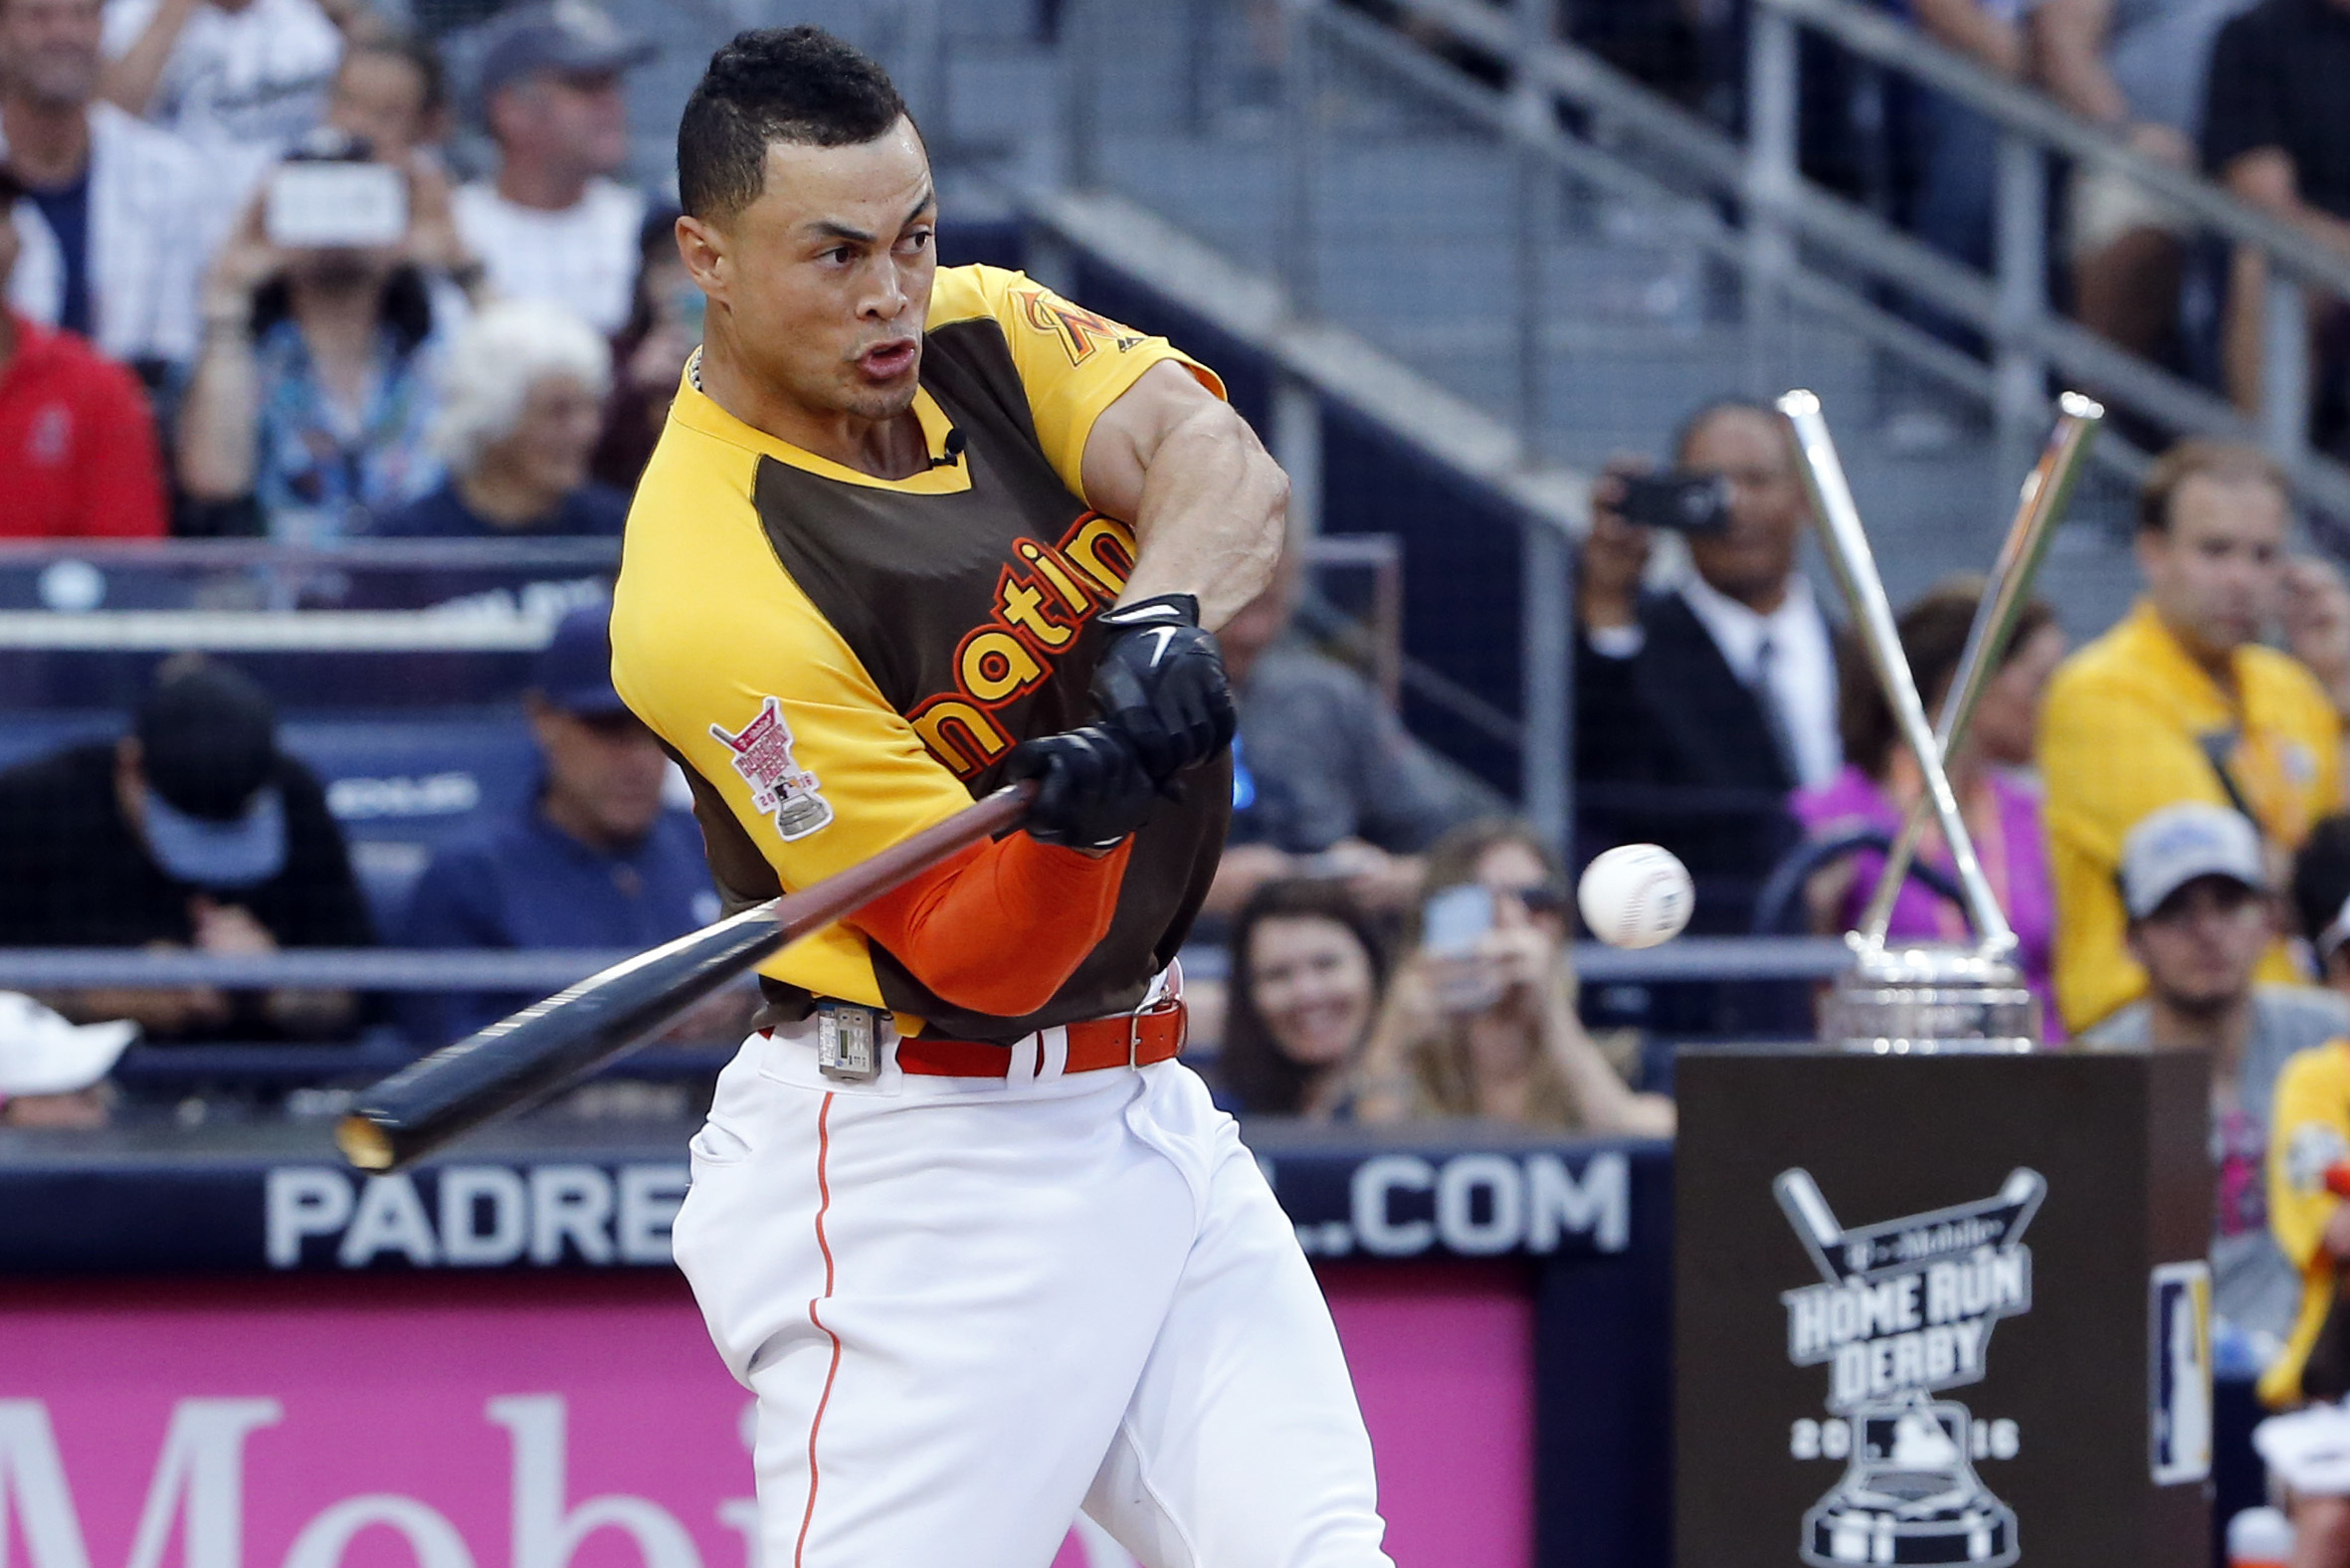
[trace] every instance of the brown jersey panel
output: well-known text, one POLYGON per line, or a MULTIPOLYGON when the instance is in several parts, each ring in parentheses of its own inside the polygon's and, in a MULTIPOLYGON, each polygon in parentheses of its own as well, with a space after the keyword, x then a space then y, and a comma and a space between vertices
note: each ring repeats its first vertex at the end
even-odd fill
MULTIPOLYGON (((1095 517, 1068 489, 1041 450, 1003 329, 990 318, 935 327, 924 344, 922 383, 961 436, 970 485, 960 492, 918 493, 845 482, 768 458, 758 463, 753 500, 775 556, 863 665, 882 694, 976 797, 1000 785, 1009 748, 1023 739, 1076 726, 1095 716, 1088 687, 1099 645, 1092 617, 1113 602, 1133 545, 1123 525, 1095 517)), ((883 997, 893 1010, 923 1017, 934 1032, 953 1037, 1008 1041, 1036 1029, 1130 1009, 1181 944, 1212 878, 1231 810, 1230 761, 1224 757, 1194 770, 1137 836, 1109 933, 1047 1006, 1029 1017, 1007 1020, 964 1012, 934 995, 878 944, 872 954, 883 997)))

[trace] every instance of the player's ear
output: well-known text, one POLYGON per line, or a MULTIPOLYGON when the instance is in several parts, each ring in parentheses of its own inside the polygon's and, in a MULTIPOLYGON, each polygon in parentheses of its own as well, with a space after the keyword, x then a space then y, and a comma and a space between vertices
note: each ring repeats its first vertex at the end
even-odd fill
POLYGON ((675 234, 681 260, 693 280, 710 298, 724 300, 726 283, 727 237, 715 225, 690 215, 682 215, 676 220, 675 234))

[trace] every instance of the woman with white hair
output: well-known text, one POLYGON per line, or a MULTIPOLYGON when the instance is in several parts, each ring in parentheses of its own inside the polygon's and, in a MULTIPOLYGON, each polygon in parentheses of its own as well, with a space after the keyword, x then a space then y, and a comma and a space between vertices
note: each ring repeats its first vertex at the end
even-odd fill
POLYGON ((442 370, 440 406, 431 439, 450 476, 439 489, 377 522, 378 534, 419 538, 620 533, 629 503, 621 492, 590 480, 588 470, 611 380, 611 354, 605 339, 565 308, 545 301, 510 299, 491 303, 476 313, 451 346, 442 370))

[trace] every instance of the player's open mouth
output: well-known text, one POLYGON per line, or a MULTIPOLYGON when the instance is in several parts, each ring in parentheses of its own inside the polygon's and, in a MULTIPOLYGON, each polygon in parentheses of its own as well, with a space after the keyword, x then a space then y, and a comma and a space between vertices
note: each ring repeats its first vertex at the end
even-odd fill
POLYGON ((891 380, 904 373, 914 365, 919 353, 918 339, 902 339, 877 345, 865 351, 856 362, 866 375, 876 380, 891 380))

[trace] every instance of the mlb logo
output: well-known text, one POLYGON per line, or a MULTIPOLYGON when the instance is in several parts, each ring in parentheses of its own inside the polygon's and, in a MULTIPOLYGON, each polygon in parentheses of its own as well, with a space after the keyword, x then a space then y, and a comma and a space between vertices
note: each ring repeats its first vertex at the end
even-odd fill
POLYGON ((2198 1261, 2160 1265, 2151 1274, 2149 1305, 2149 1400, 2151 1475, 2157 1486, 2202 1481, 2210 1475, 2212 1443, 2212 1388, 2210 1315, 2211 1281, 2208 1262, 2198 1261))

